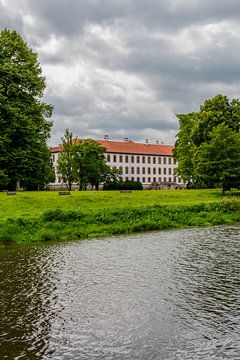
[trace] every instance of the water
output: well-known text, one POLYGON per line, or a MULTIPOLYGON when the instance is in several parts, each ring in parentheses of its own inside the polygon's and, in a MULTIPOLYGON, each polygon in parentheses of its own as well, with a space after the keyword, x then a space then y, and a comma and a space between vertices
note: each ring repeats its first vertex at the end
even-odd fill
POLYGON ((102 359, 147 359, 184 359, 240 359, 240 224, 235 226, 141 234, 132 236, 55 244, 48 244, 44 246, 0 246, 0 359, 85 359, 89 360, 102 359))

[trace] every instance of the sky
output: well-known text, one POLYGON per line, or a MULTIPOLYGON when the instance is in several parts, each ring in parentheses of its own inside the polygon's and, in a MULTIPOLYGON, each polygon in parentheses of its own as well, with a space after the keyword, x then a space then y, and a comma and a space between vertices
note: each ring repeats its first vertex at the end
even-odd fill
POLYGON ((83 138, 103 139, 105 134, 112 140, 122 140, 125 136, 134 141, 142 142, 148 139, 149 143, 162 142, 166 144, 174 144, 178 130, 178 121, 175 114, 197 111, 204 101, 220 93, 232 98, 238 98, 240 91, 240 0, 40 0, 0 0, 0 27, 17 31, 38 56, 47 84, 44 101, 54 105, 53 124, 49 145, 53 146, 59 144, 64 133, 67 128, 76 136, 83 138))

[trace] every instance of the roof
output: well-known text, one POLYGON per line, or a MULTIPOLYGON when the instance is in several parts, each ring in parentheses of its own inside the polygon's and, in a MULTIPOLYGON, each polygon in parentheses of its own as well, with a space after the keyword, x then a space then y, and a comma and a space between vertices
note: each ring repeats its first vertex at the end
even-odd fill
POLYGON ((121 142, 117 141, 101 140, 95 140, 108 150, 106 152, 113 153, 135 154, 148 155, 161 155, 172 156, 173 148, 173 146, 168 145, 150 144, 136 143, 130 140, 121 142))
MULTIPOLYGON (((96 140, 97 142, 107 149, 107 153, 119 153, 128 154, 151 155, 159 155, 172 156, 173 154, 173 149, 174 147, 170 145, 148 144, 140 143, 136 143, 130 140, 126 141, 120 141, 100 140, 96 140)), ((50 151, 53 153, 60 152, 61 148, 61 144, 60 146, 54 147, 50 147, 50 151)))

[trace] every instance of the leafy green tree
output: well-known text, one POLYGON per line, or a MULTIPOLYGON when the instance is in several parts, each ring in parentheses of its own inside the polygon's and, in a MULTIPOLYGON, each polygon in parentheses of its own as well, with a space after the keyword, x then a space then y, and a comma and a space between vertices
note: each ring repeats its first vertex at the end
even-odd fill
POLYGON ((62 177, 64 182, 67 184, 68 190, 72 191, 71 190, 72 188, 72 184, 74 181, 74 161, 73 140, 73 136, 72 132, 70 132, 68 128, 66 130, 63 137, 62 138, 62 150, 60 151, 60 155, 58 160, 57 167, 58 172, 60 173, 62 177))
POLYGON ((73 146, 74 170, 74 174, 76 181, 79 185, 79 190, 85 189, 88 184, 94 185, 98 188, 99 183, 102 182, 107 173, 111 169, 106 165, 106 160, 104 154, 106 150, 105 148, 95 141, 91 139, 87 139, 85 140, 77 140, 73 146))
POLYGON ((179 121, 179 130, 173 153, 174 153, 174 157, 178 160, 178 165, 176 169, 176 175, 181 176, 182 179, 188 183, 192 181, 193 166, 192 157, 192 147, 193 145, 191 139, 191 133, 194 123, 196 119, 197 113, 192 113, 188 114, 177 114, 179 121))
POLYGON ((221 124, 211 132, 211 137, 208 143, 206 142, 202 143, 197 149, 194 155, 194 177, 206 184, 214 182, 221 186, 223 195, 225 194, 225 190, 229 189, 233 183, 236 183, 240 178, 240 133, 236 133, 224 124, 221 124))
POLYGON ((178 162, 177 173, 185 180, 193 182, 201 186, 208 186, 221 185, 224 193, 226 188, 230 188, 233 184, 238 182, 239 176, 239 152, 236 148, 239 146, 240 120, 240 102, 237 98, 230 101, 226 96, 219 94, 213 98, 205 101, 198 113, 182 114, 177 115, 180 122, 180 128, 175 145, 175 157, 178 162))
POLYGON ((45 183, 49 182, 53 175, 52 170, 50 152, 47 146, 47 139, 50 135, 50 130, 53 123, 46 119, 51 118, 53 107, 45 103, 41 100, 46 85, 36 54, 31 50, 16 31, 10 31, 6 29, 0 32, 0 169, 5 174, 4 178, 8 180, 7 188, 17 188, 21 185, 25 186, 38 187, 45 183))

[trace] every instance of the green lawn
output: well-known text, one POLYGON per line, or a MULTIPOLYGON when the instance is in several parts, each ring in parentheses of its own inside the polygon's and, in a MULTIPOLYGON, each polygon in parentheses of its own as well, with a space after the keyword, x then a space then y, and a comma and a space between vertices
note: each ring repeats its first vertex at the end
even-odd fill
MULTIPOLYGON (((83 192, 73 191, 70 196, 61 196, 56 192, 20 192, 11 196, 0 192, 0 241, 27 242, 54 240, 65 240, 104 236, 141 231, 156 230, 194 226, 209 226, 219 224, 232 223, 240 220, 240 201, 238 196, 221 198, 221 190, 176 190, 154 191, 134 191, 130 193, 121 193, 117 191, 100 192, 91 191, 83 192)), ((234 195, 240 195, 237 191, 234 195)))
POLYGON ((119 208, 140 206, 163 205, 187 205, 222 201, 220 190, 160 190, 158 191, 134 191, 131 193, 121 193, 118 191, 86 191, 82 192, 76 191, 72 191, 70 196, 61 196, 56 192, 52 191, 38 192, 20 192, 12 196, 0 192, 0 220, 19 217, 28 217, 32 218, 41 216, 44 212, 58 208, 64 211, 72 210, 76 211, 81 210, 85 211, 106 208, 119 208))

